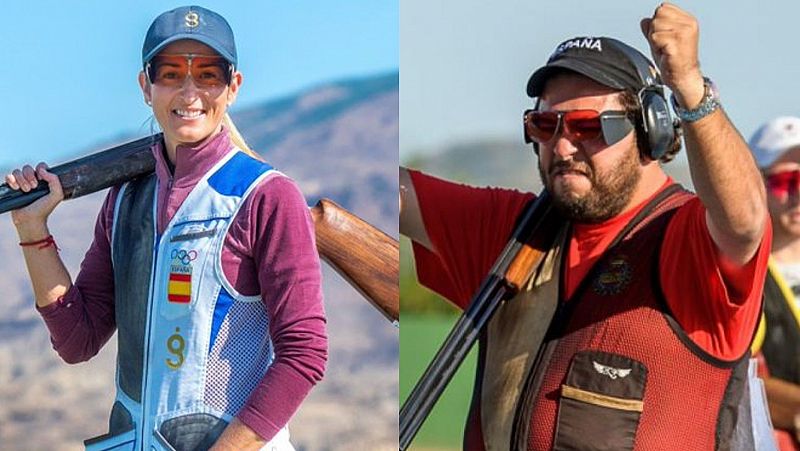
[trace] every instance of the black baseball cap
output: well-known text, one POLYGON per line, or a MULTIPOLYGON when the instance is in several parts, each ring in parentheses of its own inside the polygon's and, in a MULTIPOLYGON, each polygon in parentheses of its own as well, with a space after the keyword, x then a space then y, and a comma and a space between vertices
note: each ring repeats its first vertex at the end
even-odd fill
POLYGON ((585 76, 605 86, 620 90, 630 89, 637 91, 648 85, 662 84, 657 68, 646 56, 634 48, 616 39, 605 37, 575 37, 559 44, 544 66, 536 70, 529 79, 527 86, 527 94, 531 97, 539 97, 544 89, 547 79, 554 74, 565 69, 585 76))
POLYGON ((207 9, 197 6, 183 6, 163 13, 154 20, 147 32, 142 51, 142 61, 144 66, 166 46, 173 42, 184 39, 189 39, 198 41, 210 47, 234 66, 237 67, 237 54, 233 32, 227 21, 220 15, 207 9))

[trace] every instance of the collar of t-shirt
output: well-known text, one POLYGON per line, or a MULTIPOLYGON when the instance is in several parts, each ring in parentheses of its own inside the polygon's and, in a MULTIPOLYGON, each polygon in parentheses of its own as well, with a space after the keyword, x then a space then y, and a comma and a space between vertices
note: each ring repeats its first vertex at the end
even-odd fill
POLYGON ((675 181, 669 176, 665 183, 649 197, 629 210, 602 223, 574 223, 568 249, 567 266, 563 279, 564 299, 567 300, 571 298, 579 284, 615 238, 635 215, 651 200, 660 192, 675 181))
POLYGON ((173 173, 167 164, 163 147, 163 141, 158 143, 152 148, 156 163, 156 174, 159 182, 158 199, 158 211, 157 226, 159 234, 163 232, 179 207, 200 179, 225 155, 231 150, 232 146, 227 129, 223 127, 221 131, 192 146, 178 145, 176 149, 176 159, 173 173))

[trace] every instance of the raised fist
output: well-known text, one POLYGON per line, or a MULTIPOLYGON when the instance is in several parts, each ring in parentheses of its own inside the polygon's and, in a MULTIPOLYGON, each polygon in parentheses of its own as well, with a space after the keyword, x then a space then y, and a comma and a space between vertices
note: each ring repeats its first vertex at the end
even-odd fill
POLYGON ((675 94, 679 103, 685 108, 690 109, 697 107, 702 100, 704 93, 702 74, 699 67, 698 54, 699 27, 697 21, 692 15, 673 4, 663 3, 655 9, 653 17, 643 19, 640 24, 643 33, 649 44, 654 61, 661 73, 663 81, 675 94))

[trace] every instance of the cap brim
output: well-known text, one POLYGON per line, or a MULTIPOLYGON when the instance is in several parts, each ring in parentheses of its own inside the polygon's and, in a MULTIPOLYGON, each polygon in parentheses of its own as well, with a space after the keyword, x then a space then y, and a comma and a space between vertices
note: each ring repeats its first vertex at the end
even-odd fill
POLYGON ((189 33, 180 33, 166 39, 157 46, 152 49, 143 59, 144 64, 149 61, 162 50, 171 43, 181 40, 187 39, 200 42, 210 47, 229 62, 236 66, 236 59, 228 52, 216 41, 206 36, 189 33))
POLYGON ((608 73, 588 64, 576 59, 565 58, 550 63, 538 69, 530 78, 527 85, 527 94, 531 97, 540 97, 548 78, 556 72, 564 70, 569 70, 585 76, 605 86, 615 89, 624 90, 627 86, 618 80, 609 77, 608 73))
POLYGON ((752 143, 749 144, 758 168, 761 169, 767 169, 786 154, 796 149, 800 149, 800 141, 796 139, 791 140, 786 140, 774 146, 765 148, 752 143))

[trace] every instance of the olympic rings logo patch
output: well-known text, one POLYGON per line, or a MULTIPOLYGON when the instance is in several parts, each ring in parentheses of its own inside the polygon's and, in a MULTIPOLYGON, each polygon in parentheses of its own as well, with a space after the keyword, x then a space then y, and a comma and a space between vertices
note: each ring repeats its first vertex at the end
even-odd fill
POLYGON ((171 255, 172 261, 176 260, 180 261, 183 265, 187 265, 193 261, 197 258, 198 254, 196 250, 173 249, 171 255))

